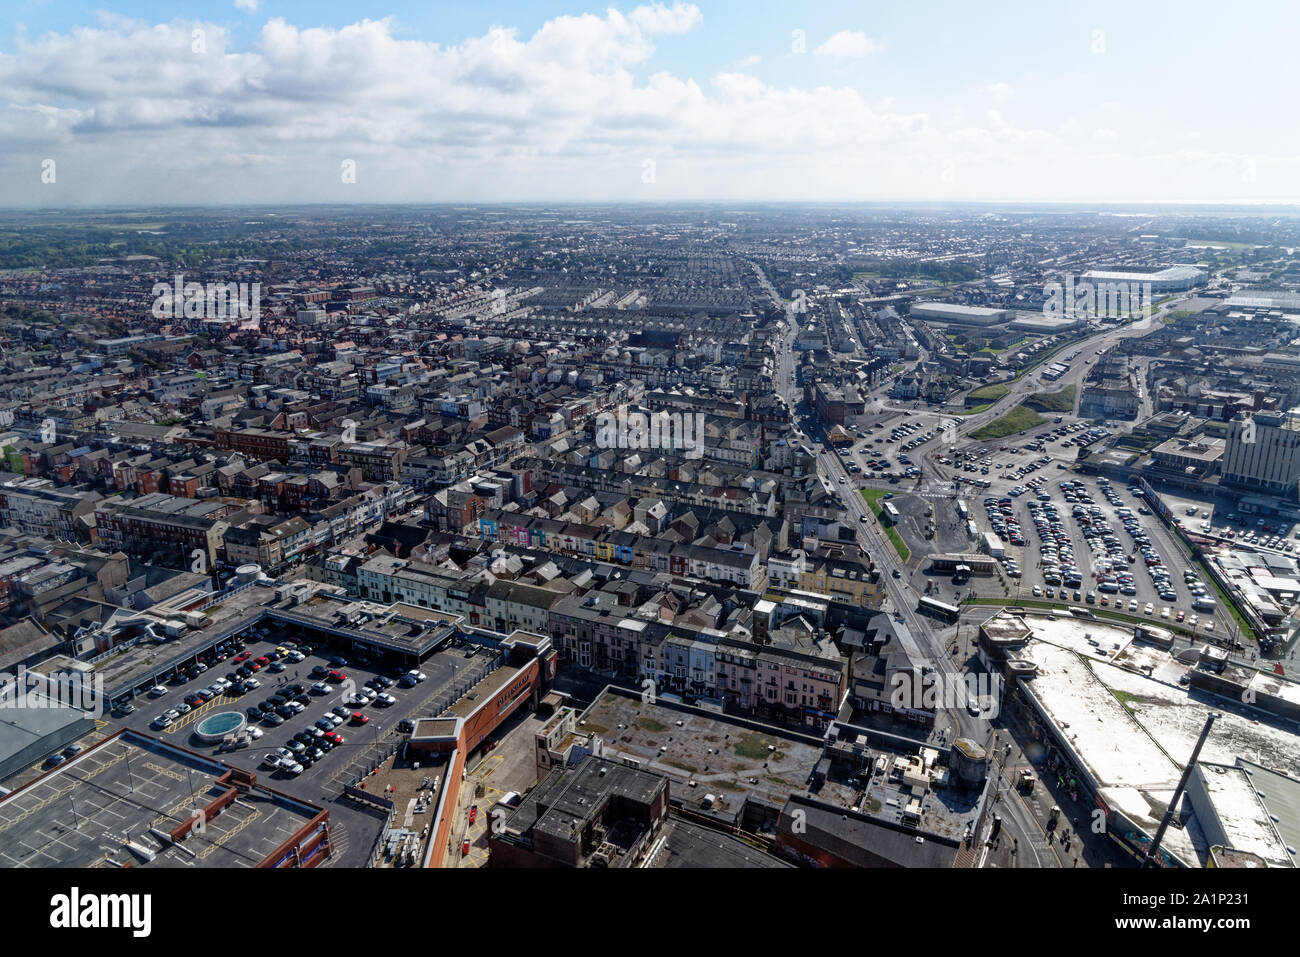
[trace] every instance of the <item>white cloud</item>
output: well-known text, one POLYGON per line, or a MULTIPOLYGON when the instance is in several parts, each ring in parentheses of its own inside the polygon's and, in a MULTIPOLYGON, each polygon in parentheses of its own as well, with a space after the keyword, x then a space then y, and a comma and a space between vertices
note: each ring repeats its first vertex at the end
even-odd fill
POLYGON ((840 58, 862 58, 881 51, 883 46, 859 31, 844 30, 836 33, 814 50, 814 55, 840 58))
POLYGON ((987 85, 983 89, 984 94, 996 103, 1002 104, 1010 100, 1014 92, 1010 84, 1003 82, 999 82, 987 85))
POLYGON ((234 5, 236 8, 246 10, 250 12, 256 12, 259 6, 260 0, 234 0, 234 5))
POLYGON ((702 14, 698 7, 692 4, 677 2, 670 8, 659 2, 635 8, 628 18, 638 27, 648 33, 680 34, 691 30, 701 22, 702 14))
POLYGON ((754 66, 761 62, 761 56, 757 54, 752 54, 742 58, 737 61, 737 65, 742 66, 754 66))
MULTIPOLYGON (((393 20, 364 20, 338 28, 300 27, 278 17, 264 24, 250 43, 240 45, 218 24, 181 20, 155 24, 107 15, 91 26, 18 39, 15 51, 0 58, 0 204, 296 202, 688 198, 861 199, 902 197, 1041 198, 1160 196, 1177 182, 1240 195, 1239 158, 1212 159, 1166 150, 1170 137, 1138 141, 1089 135, 1099 123, 1020 127, 992 106, 937 126, 928 110, 890 90, 873 90, 870 100, 850 85, 777 86, 747 74, 748 56, 721 74, 697 78, 654 69, 656 45, 703 22, 697 7, 678 3, 550 19, 529 36, 502 25, 452 45, 416 40, 393 20), (33 171, 46 156, 58 160, 59 182, 32 196, 33 171), (933 172, 948 161, 961 171, 954 183, 939 184, 933 172), (642 162, 651 157, 658 165, 655 185, 641 183, 642 162), (340 183, 343 159, 357 161, 357 183, 340 183), (193 52, 193 31, 202 29, 206 53, 193 52)), ((1295 157, 1281 156, 1258 162, 1259 189, 1279 196, 1300 171, 1295 157)), ((853 47, 845 32, 818 49, 853 47)))

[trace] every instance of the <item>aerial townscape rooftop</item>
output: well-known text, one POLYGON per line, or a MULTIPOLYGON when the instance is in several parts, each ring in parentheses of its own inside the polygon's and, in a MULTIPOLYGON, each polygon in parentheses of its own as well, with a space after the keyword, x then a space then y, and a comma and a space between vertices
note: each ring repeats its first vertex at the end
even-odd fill
POLYGON ((15 921, 177 941, 260 937, 344 946, 336 922, 383 948, 387 929, 492 931, 503 891, 564 892, 566 930, 608 914, 694 944, 789 907, 753 910, 786 894, 832 919, 842 886, 789 884, 798 871, 892 868, 926 873, 865 889, 881 921, 941 939, 952 923, 1037 942, 1081 929, 1244 931, 1289 914, 1271 871, 1300 865, 1300 206, 1300 132, 1277 125, 1270 92, 1293 87, 1292 11, 1163 10, 1088 3, 1096 28, 1054 9, 1002 29, 982 8, 861 10, 840 0, 793 8, 650 0, 596 7, 387 3, 382 13, 248 0, 159 13, 127 0, 93 18, 60 4, 31 4, 1 47, 0 187, 0 865, 36 874, 10 902, 15 921), (656 895, 604 870, 677 871, 667 887, 710 918, 662 918, 656 895), (474 886, 490 914, 404 907, 424 889, 459 904, 474 886), (323 901, 341 914, 311 942, 323 901), (1249 70, 1220 54, 1249 48, 1249 70), (536 867, 549 883, 511 884, 536 867))

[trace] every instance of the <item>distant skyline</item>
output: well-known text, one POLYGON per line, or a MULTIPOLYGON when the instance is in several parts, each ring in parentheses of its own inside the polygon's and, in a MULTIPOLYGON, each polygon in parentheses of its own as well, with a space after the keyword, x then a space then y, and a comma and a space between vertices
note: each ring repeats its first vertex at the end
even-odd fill
POLYGON ((1300 132, 1287 113, 1299 87, 1289 45, 1300 18, 1289 4, 1120 3, 1000 10, 986 5, 750 2, 617 4, 390 2, 359 15, 352 4, 241 0, 184 4, 128 1, 106 11, 57 0, 17 0, 0 37, 0 206, 713 201, 1294 204, 1300 201, 1300 132))

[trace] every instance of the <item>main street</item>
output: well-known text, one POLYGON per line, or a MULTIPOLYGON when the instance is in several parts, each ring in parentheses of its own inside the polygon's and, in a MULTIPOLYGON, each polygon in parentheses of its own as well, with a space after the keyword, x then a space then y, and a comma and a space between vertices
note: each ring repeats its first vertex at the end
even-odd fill
MULTIPOLYGON (((884 597, 881 608, 890 612, 907 627, 925 657, 917 664, 931 668, 942 677, 948 687, 966 688, 965 676, 946 652, 947 640, 930 619, 916 612, 917 594, 910 584, 911 573, 858 491, 860 484, 847 470, 841 457, 827 444, 824 430, 805 409, 802 418, 822 476, 830 490, 840 490, 847 518, 856 530, 858 541, 880 570, 884 597)), ((1042 829, 1016 793, 1008 787, 1005 801, 999 803, 1004 815, 1003 829, 1019 846, 1016 867, 1063 866, 1060 856, 1043 837, 1042 829)), ((1078 354, 1078 359, 1052 389, 1081 384, 1092 365, 1090 360, 1125 338, 1143 335, 1157 327, 1179 298, 1164 304, 1156 314, 1129 325, 1104 331, 1066 347, 1067 352, 1078 354)), ((953 432, 958 439, 1004 414, 1033 393, 1044 390, 1040 378, 1031 371, 1011 383, 1007 394, 981 413, 960 418, 953 432)), ((795 413, 799 403, 793 378, 793 354, 797 325, 792 305, 786 303, 787 329, 776 349, 775 373, 778 391, 795 413)), ((960 735, 987 745, 993 736, 989 719, 971 714, 962 706, 943 712, 954 737, 960 735)), ((952 490, 951 476, 935 462, 942 444, 923 456, 926 488, 952 490)), ((894 409, 884 402, 884 386, 871 400, 874 408, 883 411, 916 411, 902 408, 894 409)))

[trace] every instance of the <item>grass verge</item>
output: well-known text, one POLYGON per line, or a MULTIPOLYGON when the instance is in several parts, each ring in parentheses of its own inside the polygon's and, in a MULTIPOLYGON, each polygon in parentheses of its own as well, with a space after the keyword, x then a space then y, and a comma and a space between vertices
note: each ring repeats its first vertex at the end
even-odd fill
POLYGON ((881 504, 884 496, 893 494, 883 489, 862 489, 861 494, 892 544, 903 561, 907 561, 910 557, 910 551, 896 529, 879 520, 882 511, 881 504))
POLYGON ((1017 406, 1005 415, 970 434, 972 439, 983 440, 1000 438, 1033 428, 1045 422, 1044 418, 1022 404, 1017 406))

